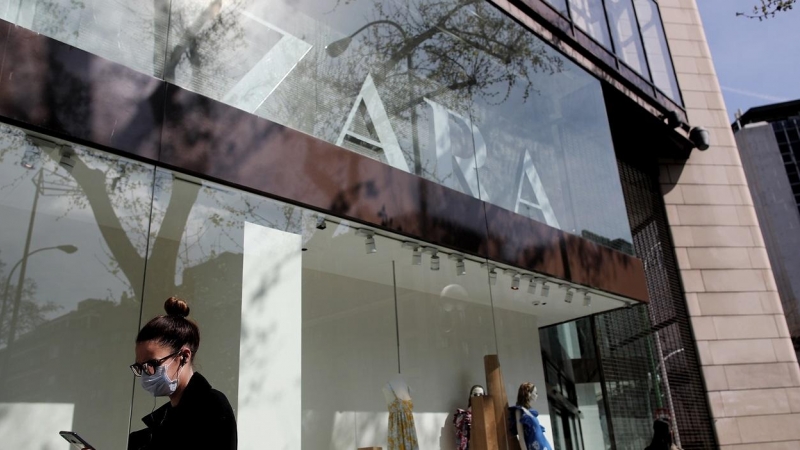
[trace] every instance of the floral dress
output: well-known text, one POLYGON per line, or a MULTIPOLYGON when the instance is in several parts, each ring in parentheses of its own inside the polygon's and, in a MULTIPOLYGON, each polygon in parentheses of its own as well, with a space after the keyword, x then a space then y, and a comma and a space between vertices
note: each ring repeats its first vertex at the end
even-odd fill
POLYGON ((472 411, 461 409, 457 409, 453 421, 456 431, 456 446, 457 450, 468 450, 472 418, 472 411))
POLYGON ((412 412, 413 408, 413 404, 411 400, 403 400, 398 398, 390 384, 390 388, 395 398, 389 405, 389 419, 388 450, 419 450, 417 437, 414 420, 412 412))

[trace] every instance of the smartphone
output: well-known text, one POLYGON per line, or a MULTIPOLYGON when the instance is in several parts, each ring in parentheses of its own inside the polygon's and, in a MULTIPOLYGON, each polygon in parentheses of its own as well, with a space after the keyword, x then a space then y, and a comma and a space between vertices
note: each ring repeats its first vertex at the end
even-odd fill
POLYGON ((61 431, 59 434, 73 446, 74 448, 84 450, 97 450, 82 438, 76 433, 71 431, 61 431))

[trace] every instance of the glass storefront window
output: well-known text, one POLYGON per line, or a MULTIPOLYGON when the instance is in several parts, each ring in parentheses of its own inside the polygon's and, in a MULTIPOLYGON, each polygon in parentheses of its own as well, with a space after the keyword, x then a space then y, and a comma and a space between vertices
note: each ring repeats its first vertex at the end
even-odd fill
POLYGON ((154 171, 154 167, 73 145, 62 147, 58 144, 45 142, 34 143, 22 130, 0 125, 0 267, 0 417, 0 440, 6 448, 63 448, 68 446, 57 433, 63 430, 77 430, 97 448, 125 448, 128 430, 132 376, 123 369, 130 363, 139 320, 141 292, 143 284, 154 171))
POLYGON ((131 2, 123 0, 0 0, 0 18, 10 22, 126 66, 143 73, 158 77, 162 75, 169 17, 169 2, 161 0, 149 2, 131 2))
POLYGON ((566 386, 552 394, 550 401, 559 412, 559 424, 553 424, 559 427, 559 438, 556 446, 561 450, 575 450, 583 448, 587 450, 607 450, 612 448, 611 439, 608 429, 608 421, 603 392, 601 385, 600 368, 601 363, 595 341, 591 317, 539 330, 545 362, 548 386, 566 386))
POLYGON ((611 31, 615 49, 617 54, 621 59, 625 63, 645 78, 650 79, 646 58, 645 58, 644 51, 632 0, 606 0, 605 2, 611 24, 611 31))
MULTIPOLYGON (((533 405, 546 429, 551 429, 546 371, 540 343, 539 327, 622 306, 620 300, 592 292, 593 301, 564 301, 571 287, 559 280, 535 281, 532 274, 394 235, 203 180, 48 138, 38 138, 10 126, 0 126, 0 281, 4 281, 0 325, 0 413, 12 419, 0 423, 0 441, 20 447, 61 445, 60 430, 74 430, 97 447, 124 448, 128 431, 143 429, 141 419, 166 400, 146 393, 130 373, 136 333, 142 323, 161 313, 166 296, 186 297, 203 336, 194 367, 230 400, 237 417, 240 448, 271 447, 347 449, 386 445, 391 432, 390 411, 410 397, 420 448, 450 447, 455 441, 453 413, 468 406, 471 385, 486 385, 485 355, 498 355, 509 400, 513 405, 519 385, 530 381, 540 387, 540 399, 533 405)), ((559 392, 572 403, 581 401, 573 380, 560 374, 559 392)), ((563 424, 566 442, 576 442, 578 429, 563 424)), ((562 410, 564 421, 574 420, 562 410)))
MULTIPOLYGON (((291 127, 440 184, 556 227, 601 242, 631 242, 600 83, 489 3, 471 0, 412 3, 385 1, 369 4, 341 2, 297 2, 290 5, 274 1, 244 3, 213 11, 204 2, 173 1, 172 13, 188 23, 204 23, 208 33, 195 35, 191 49, 181 45, 181 21, 172 21, 166 79, 244 110, 291 127)), ((626 252, 630 246, 615 246, 626 252)))
POLYGON ((658 6, 653 0, 634 0, 637 15, 641 31, 653 81, 658 88, 674 101, 680 104, 681 100, 676 78, 664 31, 658 6))
POLYGON ((609 33, 608 24, 605 13, 602 0, 569 0, 571 18, 574 24, 608 49, 612 49, 612 42, 609 33))

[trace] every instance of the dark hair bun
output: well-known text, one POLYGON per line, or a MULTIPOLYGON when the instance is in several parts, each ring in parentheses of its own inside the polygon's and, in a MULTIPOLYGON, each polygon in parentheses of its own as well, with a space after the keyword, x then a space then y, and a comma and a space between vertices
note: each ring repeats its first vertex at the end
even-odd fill
POLYGON ((164 308, 168 316, 188 317, 190 310, 187 302, 184 300, 174 296, 169 298, 165 301, 164 308))

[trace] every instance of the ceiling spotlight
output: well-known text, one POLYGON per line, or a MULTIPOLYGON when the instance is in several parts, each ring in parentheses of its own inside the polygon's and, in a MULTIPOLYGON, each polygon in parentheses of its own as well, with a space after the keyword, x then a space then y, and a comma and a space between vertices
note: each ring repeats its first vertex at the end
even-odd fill
POLYGON ((572 288, 567 288, 565 297, 564 301, 567 303, 572 303, 573 298, 575 290, 572 288))
POLYGON ((402 248, 412 249, 412 265, 419 266, 422 264, 422 247, 418 243, 411 241, 407 241, 402 243, 402 248))
POLYGON ((440 268, 440 259, 438 255, 439 254, 434 253, 431 257, 431 264, 430 269, 433 271, 438 271, 440 268))
POLYGON ((481 263, 481 268, 484 268, 488 270, 489 280, 489 284, 492 285, 496 285, 497 281, 497 277, 496 266, 493 264, 485 263, 481 263))
POLYGON ((531 275, 523 275, 522 278, 528 280, 528 287, 527 292, 530 294, 535 294, 538 283, 538 279, 535 277, 531 275))
POLYGON ((591 303, 592 299, 590 293, 587 291, 583 291, 583 303, 585 307, 587 307, 591 306, 591 303))
POLYGON ((464 259, 464 256, 457 254, 452 254, 448 256, 448 259, 456 261, 456 275, 461 276, 466 275, 466 271, 464 259))
POLYGON ((422 263, 422 252, 420 247, 416 247, 413 251, 412 256, 412 265, 420 266, 422 263))
POLYGON ((36 162, 40 159, 41 151, 38 147, 34 147, 26 149, 20 164, 27 169, 31 169, 35 167, 36 162))
POLYGON ((540 301, 536 300, 535 300, 531 303, 535 306, 539 306, 541 303, 540 301))
MULTIPOLYGON (((543 297, 548 297, 549 295, 550 289, 550 285, 545 281, 542 282, 541 295, 543 297)), ((545 304, 547 303, 542 303, 545 304)))
POLYGON ((511 276, 512 278, 511 290, 519 290, 520 282, 520 275, 518 271, 511 269, 504 269, 504 273, 511 276))
POLYGON ((359 229, 355 232, 357 236, 365 237, 365 246, 367 254, 373 254, 377 252, 374 236, 374 232, 370 230, 363 229, 359 229))
POLYGON ((320 230, 325 230, 327 226, 326 221, 324 216, 317 216, 316 223, 316 228, 320 230))

